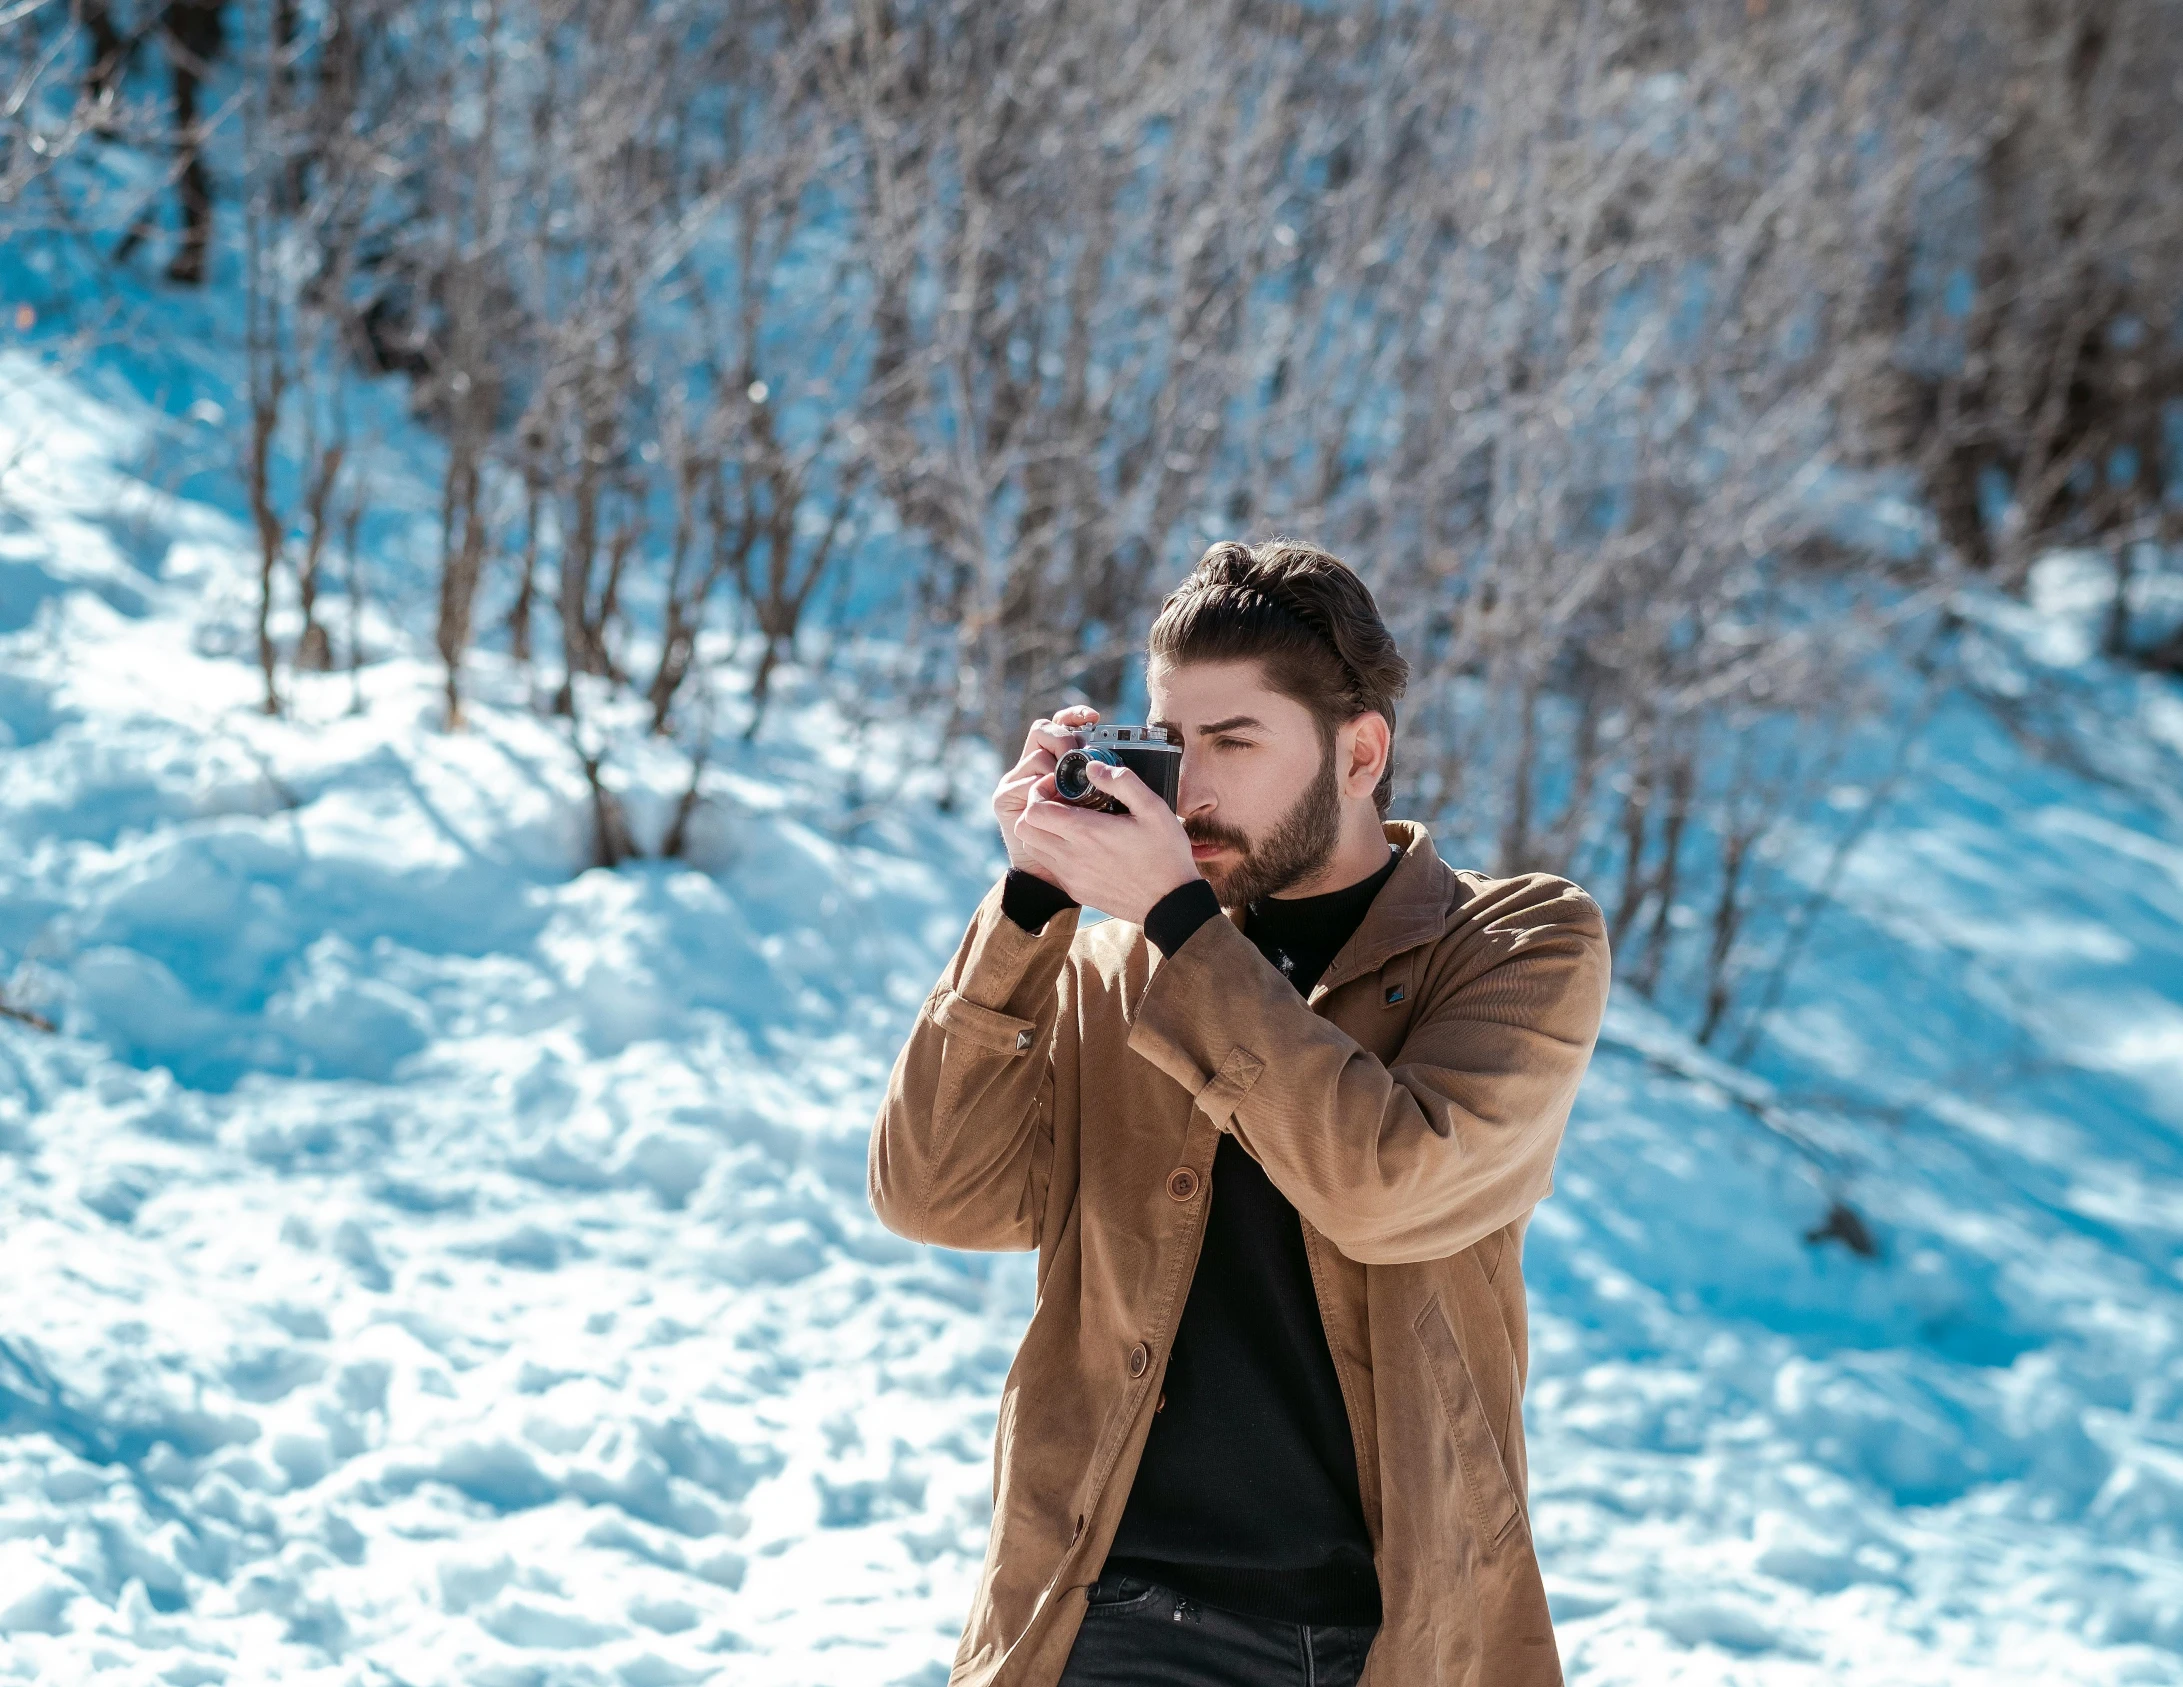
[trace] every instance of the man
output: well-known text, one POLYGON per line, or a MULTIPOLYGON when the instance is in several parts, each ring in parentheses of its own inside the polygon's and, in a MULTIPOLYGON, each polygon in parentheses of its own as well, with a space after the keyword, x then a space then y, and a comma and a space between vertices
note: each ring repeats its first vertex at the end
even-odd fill
POLYGON ((895 1233, 958 1249, 1037 1249, 1037 1305, 1000 1399, 990 1544, 950 1687, 1536 1687, 1562 1678, 1528 1523, 1521 1397, 1528 1353, 1520 1247, 1598 1033, 1610 968, 1600 909, 1566 878, 1451 870, 1419 823, 1387 820, 1394 707, 1408 673, 1361 580, 1323 551, 1282 542, 1215 545, 1166 603, 1149 636, 1150 717, 1184 745, 1176 811, 1122 768, 1096 775, 1126 814, 1058 802, 1051 773, 1088 707, 1036 722, 992 801, 1012 866, 983 901, 899 1057, 871 1139, 869 1198, 895 1233), (1111 916, 1080 930, 1080 904, 1111 916))

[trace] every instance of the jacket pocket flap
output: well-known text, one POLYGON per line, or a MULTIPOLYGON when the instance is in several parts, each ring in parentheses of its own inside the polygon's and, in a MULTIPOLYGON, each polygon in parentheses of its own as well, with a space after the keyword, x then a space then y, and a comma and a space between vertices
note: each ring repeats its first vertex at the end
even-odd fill
POLYGON ((1451 1433, 1481 1550, 1488 1555, 1510 1533, 1523 1513, 1507 1475, 1497 1438, 1489 1423, 1470 1369, 1437 1293, 1428 1297, 1412 1322, 1451 1433))
POLYGON ((948 1035, 1011 1054, 1029 1051, 1035 1037, 1034 1023, 981 1005, 950 989, 938 992, 928 999, 926 1012, 948 1035))

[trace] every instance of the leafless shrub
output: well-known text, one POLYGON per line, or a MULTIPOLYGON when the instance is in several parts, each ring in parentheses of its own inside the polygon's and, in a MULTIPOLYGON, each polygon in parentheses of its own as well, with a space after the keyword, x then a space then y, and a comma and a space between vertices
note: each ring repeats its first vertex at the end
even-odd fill
POLYGON ((1900 17, 1888 7, 1645 9, 1603 5, 1540 9, 1531 30, 1449 35, 1436 107, 1461 101, 1466 118, 1413 173, 1424 187, 1408 216, 1378 223, 1379 289, 1393 304, 1367 388, 1380 392, 1382 452, 1345 476, 1319 472, 1319 522, 1377 561, 1425 659, 1415 699, 1413 801, 1455 818, 1502 869, 1578 870, 1602 883, 1629 980, 1652 988, 1677 934, 1668 916, 1695 901, 1702 1033, 1720 1025, 1766 833, 1825 788, 1847 728, 1875 713, 1862 670, 1890 627, 1922 607, 1900 582, 1829 544, 1827 490, 1840 458, 1843 404, 1887 350, 1868 331, 1868 257, 1901 222, 1912 173, 1889 144, 1904 115, 1889 75, 1904 46, 1900 17))
POLYGON ((2173 430, 2183 384, 2183 7, 2172 0, 2103 0, 2067 6, 2005 0, 1984 7, 1926 6, 1914 11, 1904 75, 1928 120, 1909 157, 1921 171, 1920 217, 1891 250, 1884 318, 1896 351, 1887 376, 1864 389, 1864 417, 1876 450, 1914 465, 1945 539, 1969 562, 2019 590, 2034 558, 2059 544, 2109 548, 2121 571, 2147 542, 2171 552, 2183 539, 2173 430))

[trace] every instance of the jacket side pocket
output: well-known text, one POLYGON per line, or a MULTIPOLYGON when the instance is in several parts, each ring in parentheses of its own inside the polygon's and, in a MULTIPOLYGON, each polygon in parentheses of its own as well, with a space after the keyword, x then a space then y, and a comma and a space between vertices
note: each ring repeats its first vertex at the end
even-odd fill
POLYGON ((928 998, 924 1008, 930 1018, 951 1036, 960 1037, 983 1047, 1012 1055, 1025 1053, 1032 1048, 1036 1030, 1034 1023, 982 1005, 952 990, 937 990, 928 998))
POLYGON ((1496 1436, 1490 1426, 1469 1367, 1436 1290, 1427 1299, 1411 1322, 1451 1434, 1482 1555, 1489 1556, 1524 1523, 1524 1512, 1509 1481, 1496 1436))

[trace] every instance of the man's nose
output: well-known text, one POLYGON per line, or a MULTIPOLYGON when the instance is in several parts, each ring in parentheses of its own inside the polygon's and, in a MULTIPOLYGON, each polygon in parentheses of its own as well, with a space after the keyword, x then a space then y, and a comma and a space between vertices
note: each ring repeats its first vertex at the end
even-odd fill
POLYGON ((1193 758, 1186 746, 1178 778, 1177 813, 1186 819, 1210 811, 1213 806, 1213 794, 1207 782, 1197 776, 1193 766, 1193 758))

